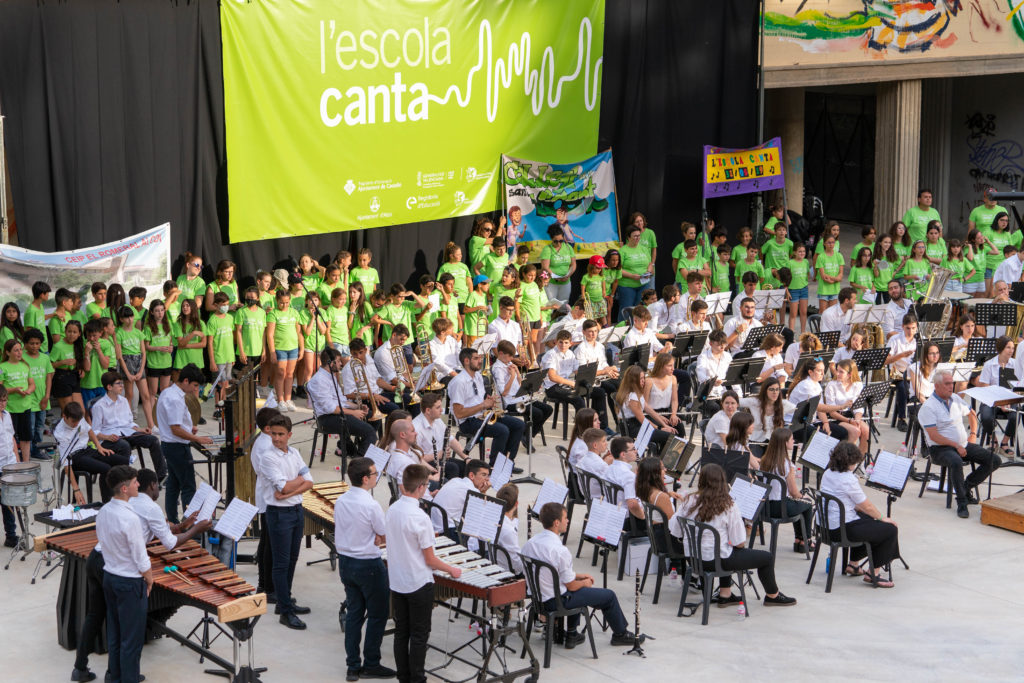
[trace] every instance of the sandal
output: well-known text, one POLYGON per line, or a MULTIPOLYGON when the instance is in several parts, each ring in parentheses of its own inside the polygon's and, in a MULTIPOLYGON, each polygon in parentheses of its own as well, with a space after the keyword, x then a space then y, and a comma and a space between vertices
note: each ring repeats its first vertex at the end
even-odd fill
POLYGON ((1015 452, 1013 448, 1007 444, 1000 445, 1000 449, 1003 454, 1011 457, 1014 456, 1015 452))
POLYGON ((863 579, 865 583, 874 585, 875 587, 884 588, 894 588, 894 582, 888 579, 884 579, 880 576, 876 575, 873 577, 869 575, 865 575, 863 579))
POLYGON ((864 576, 866 581, 870 581, 870 578, 864 570, 860 567, 852 563, 849 563, 842 573, 847 576, 864 576))

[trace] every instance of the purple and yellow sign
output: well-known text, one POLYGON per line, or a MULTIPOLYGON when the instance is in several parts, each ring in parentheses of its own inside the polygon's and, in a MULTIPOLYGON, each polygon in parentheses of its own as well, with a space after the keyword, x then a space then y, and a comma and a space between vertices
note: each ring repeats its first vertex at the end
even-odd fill
POLYGON ((757 147, 748 149, 730 149, 704 145, 705 173, 703 187, 703 198, 711 198, 780 189, 784 188, 784 179, 781 150, 781 139, 777 137, 757 147))

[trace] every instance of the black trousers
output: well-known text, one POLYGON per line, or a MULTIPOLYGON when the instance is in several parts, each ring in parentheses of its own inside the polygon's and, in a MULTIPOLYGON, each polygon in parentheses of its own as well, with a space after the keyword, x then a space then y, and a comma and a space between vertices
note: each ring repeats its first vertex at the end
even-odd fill
POLYGON ((106 474, 113 466, 129 464, 130 458, 116 453, 105 457, 92 447, 75 451, 71 456, 73 468, 76 472, 89 472, 97 475, 102 500, 105 504, 111 498, 111 493, 106 481, 106 474))
MULTIPOLYGON (((553 406, 541 401, 536 401, 530 404, 531 415, 529 420, 531 435, 535 436, 541 432, 546 421, 550 418, 554 411, 553 406)), ((509 413, 520 416, 526 422, 526 414, 523 405, 516 405, 513 410, 510 406, 509 413)))
POLYGON ((76 656, 74 668, 85 671, 88 667, 88 657, 94 650, 96 639, 105 620, 107 609, 103 586, 104 563, 103 554, 94 549, 87 558, 86 569, 87 594, 86 599, 86 615, 78 634, 76 656))
POLYGON ((256 554, 256 559, 258 571, 258 592, 264 592, 271 596, 275 594, 273 578, 273 554, 271 549, 270 534, 265 513, 259 513, 260 534, 256 554))
MULTIPOLYGON (((812 527, 812 521, 813 507, 810 503, 800 500, 787 499, 786 504, 785 515, 782 514, 782 506, 781 501, 769 501, 769 513, 774 517, 792 517, 799 515, 803 518, 806 531, 810 534, 812 527)), ((795 538, 799 541, 804 540, 802 531, 799 522, 793 522, 795 538)))
POLYGON ((357 450, 356 454, 348 453, 352 457, 364 457, 370 445, 376 442, 376 430, 369 423, 351 415, 333 414, 325 414, 317 418, 318 427, 322 433, 341 436, 347 434, 355 440, 357 450))
MULTIPOLYGON (((672 433, 656 428, 651 438, 652 443, 657 444, 659 451, 665 444, 672 435, 672 433)), ((631 417, 625 421, 629 437, 635 439, 639 432, 641 426, 641 422, 635 418, 631 417)), ((638 454, 639 457, 644 457, 644 454, 638 454)))
POLYGON ((895 382, 895 391, 894 408, 897 419, 906 419, 906 410, 909 399, 909 383, 906 379, 902 379, 895 382))
POLYGON ((1001 460, 999 456, 977 444, 965 444, 966 455, 962 458, 954 447, 948 446, 930 446, 930 457, 938 465, 949 468, 952 476, 954 491, 958 504, 966 502, 966 487, 974 487, 985 481, 991 473, 1001 465, 1001 460), (965 479, 963 469, 965 462, 973 462, 977 464, 976 469, 965 479))
MULTIPOLYGON (((730 556, 721 560, 722 569, 737 570, 755 569, 765 592, 769 594, 778 593, 774 570, 774 562, 770 552, 762 550, 755 550, 747 548, 733 548, 730 556)), ((727 576, 720 579, 721 588, 730 588, 732 578, 727 576)))
MULTIPOLYGON (((899 556, 898 535, 898 528, 893 524, 876 520, 859 513, 859 519, 846 523, 846 530, 849 540, 866 542, 871 546, 873 560, 876 567, 881 567, 887 565, 899 556)), ((866 557, 866 550, 861 546, 850 549, 850 561, 856 561, 866 557)), ((839 539, 839 529, 830 530, 830 536, 834 541, 839 539)))
POLYGON ((393 647, 398 679, 401 683, 421 683, 426 681, 424 669, 427 645, 431 630, 431 613, 434 596, 434 584, 431 582, 411 593, 391 592, 395 624, 394 641, 393 647))
POLYGON ((104 571, 103 584, 107 607, 108 670, 112 683, 138 683, 141 653, 145 637, 148 599, 145 581, 141 578, 124 578, 104 571))
POLYGON ((152 466, 159 479, 166 477, 168 472, 166 463, 163 455, 159 439, 156 435, 137 432, 131 435, 119 437, 117 441, 106 441, 102 442, 103 447, 113 450, 118 455, 130 459, 132 449, 141 447, 149 451, 152 466))

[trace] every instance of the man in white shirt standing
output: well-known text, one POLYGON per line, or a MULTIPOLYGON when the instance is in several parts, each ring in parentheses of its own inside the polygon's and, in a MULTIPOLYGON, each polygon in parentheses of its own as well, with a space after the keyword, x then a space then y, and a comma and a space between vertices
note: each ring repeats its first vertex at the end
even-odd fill
POLYGON ((194 467, 190 451, 190 442, 208 446, 214 442, 208 436, 197 436, 198 427, 194 425, 185 401, 186 394, 197 397, 199 389, 205 380, 202 371, 194 364, 190 363, 179 371, 178 380, 160 394, 157 405, 156 414, 162 448, 168 472, 165 488, 165 504, 168 520, 178 522, 178 500, 180 496, 183 509, 187 507, 196 490, 194 467))
POLYGON ((727 338, 727 347, 734 358, 741 354, 749 355, 753 352, 741 352, 750 330, 763 326, 761 322, 755 318, 755 303, 753 298, 745 296, 740 303, 740 314, 728 320, 725 324, 723 331, 727 338))
POLYGON ((357 448, 357 457, 364 457, 371 444, 375 442, 376 432, 372 425, 365 421, 369 409, 365 405, 358 408, 343 395, 338 379, 343 367, 342 354, 330 346, 321 351, 321 366, 307 382, 307 389, 312 408, 317 420, 317 424, 325 439, 327 434, 336 434, 340 436, 339 445, 347 450, 347 446, 344 442, 347 434, 355 438, 357 448))
POLYGON ((149 451, 152 463, 158 477, 162 481, 168 474, 159 439, 151 433, 149 429, 141 429, 134 421, 131 407, 123 395, 124 385, 122 376, 117 372, 110 371, 103 374, 101 378, 106 394, 94 402, 91 412, 93 430, 102 441, 102 445, 119 455, 130 458, 132 449, 138 447, 145 448, 149 451))
POLYGON ((850 337, 850 324, 845 321, 846 313, 853 309, 856 302, 857 291, 851 287, 847 287, 840 290, 838 296, 839 306, 831 306, 821 314, 820 327, 821 332, 839 331, 841 344, 850 337))
MULTIPOLYGON (((473 348, 465 348, 458 354, 463 371, 448 384, 448 392, 452 413, 458 422, 460 433, 473 437, 483 427, 482 435, 491 439, 491 466, 499 453, 505 454, 509 459, 514 461, 519 449, 525 427, 523 420, 506 414, 498 419, 494 424, 483 425, 483 418, 496 406, 494 398, 486 392, 480 371, 482 367, 483 357, 473 348)), ((522 473, 521 468, 515 467, 513 473, 522 473)), ((468 450, 476 444, 470 444, 468 450)))
POLYGON ((461 575, 461 570, 443 562, 434 555, 434 532, 429 518, 418 504, 427 489, 429 470, 421 465, 411 465, 404 470, 402 482, 402 496, 388 509, 385 522, 388 556, 388 577, 395 621, 394 654, 399 681, 426 682, 424 667, 427 645, 431 629, 431 613, 434 597, 433 570, 446 572, 456 579, 461 575))
POLYGON ((275 613, 280 615, 279 622, 295 630, 305 629, 306 625, 297 616, 311 612, 310 607, 298 606, 291 593, 292 582, 299 553, 304 523, 304 518, 301 505, 303 493, 313 487, 313 481, 308 468, 296 450, 288 445, 292 428, 291 420, 286 415, 276 415, 268 421, 266 430, 272 441, 273 447, 261 454, 259 475, 269 484, 268 490, 264 491, 268 532, 273 556, 273 579, 277 602, 275 613))
POLYGON ((104 553, 103 588, 107 605, 108 669, 112 680, 134 683, 140 680, 139 671, 142 647, 145 639, 148 599, 153 583, 150 558, 146 550, 145 534, 142 521, 129 504, 129 500, 139 494, 135 469, 125 465, 111 467, 106 476, 108 486, 112 492, 112 499, 102 507, 96 518, 96 535, 104 553))
POLYGON ((467 463, 467 477, 449 480, 433 497, 433 502, 445 510, 447 516, 448 528, 443 527, 440 514, 432 514, 432 520, 435 531, 446 534, 458 543, 458 538, 454 532, 462 518, 463 511, 468 491, 475 490, 484 494, 490 487, 490 473, 491 469, 483 460, 473 459, 467 463))
POLYGON ((999 456, 977 444, 978 428, 977 416, 960 397, 954 394, 955 383, 951 372, 939 369, 934 376, 934 391, 920 408, 918 418, 930 448, 930 458, 934 463, 950 469, 957 503, 957 516, 965 519, 969 517, 968 504, 978 504, 978 498, 970 492, 987 479, 994 470, 999 468, 1002 462, 999 456), (963 473, 964 462, 975 462, 978 467, 965 479, 963 473), (964 428, 964 416, 970 421, 970 438, 964 428))
MULTIPOLYGON (((562 544, 561 537, 569 526, 566 508, 558 503, 545 503, 539 512, 539 518, 544 530, 527 541, 522 548, 522 556, 541 561, 553 567, 557 574, 557 586, 553 585, 551 573, 542 569, 539 573, 539 585, 544 606, 550 610, 556 607, 556 593, 561 596, 563 606, 570 609, 586 606, 599 608, 613 632, 610 644, 618 646, 633 645, 634 634, 628 631, 628 626, 615 593, 608 589, 594 588, 594 578, 587 574, 578 574, 574 571, 571 552, 562 544)), ((567 630, 564 637, 565 649, 571 649, 584 641, 585 635, 576 632, 580 618, 578 614, 568 618, 567 630)))
POLYGON ((335 531, 335 546, 338 554, 339 574, 345 590, 347 607, 345 618, 346 681, 354 681, 360 678, 393 678, 397 672, 380 664, 381 646, 389 611, 388 572, 382 560, 379 546, 385 542, 385 520, 383 511, 372 495, 379 474, 373 461, 364 457, 358 457, 349 464, 347 473, 351 483, 350 490, 338 498, 334 509, 335 531), (361 657, 360 646, 364 621, 366 625, 366 634, 361 657))

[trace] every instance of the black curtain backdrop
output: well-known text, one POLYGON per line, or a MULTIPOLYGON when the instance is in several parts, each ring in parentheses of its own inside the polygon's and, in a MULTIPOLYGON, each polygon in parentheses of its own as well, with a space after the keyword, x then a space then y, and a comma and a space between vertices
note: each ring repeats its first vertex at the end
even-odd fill
MULTIPOLYGON (((436 270, 446 241, 467 241, 473 217, 369 230, 228 245, 228 222, 219 15, 216 1, 130 0, 5 0, 0 3, 0 111, 5 117, 6 145, 20 246, 45 251, 72 249, 116 240, 166 221, 171 222, 173 258, 188 248, 211 262, 230 257, 246 275, 306 252, 325 260, 342 248, 370 247, 385 280, 403 279, 410 287, 422 273, 436 270)), ((607 0, 599 148, 613 147, 618 187, 620 223, 634 210, 644 211, 659 237, 658 272, 670 272, 670 251, 679 240, 679 221, 700 219, 702 144, 742 147, 755 144, 758 4, 743 0, 607 0)), ((743 197, 711 203, 711 216, 731 229, 746 223, 749 201, 743 197)))

